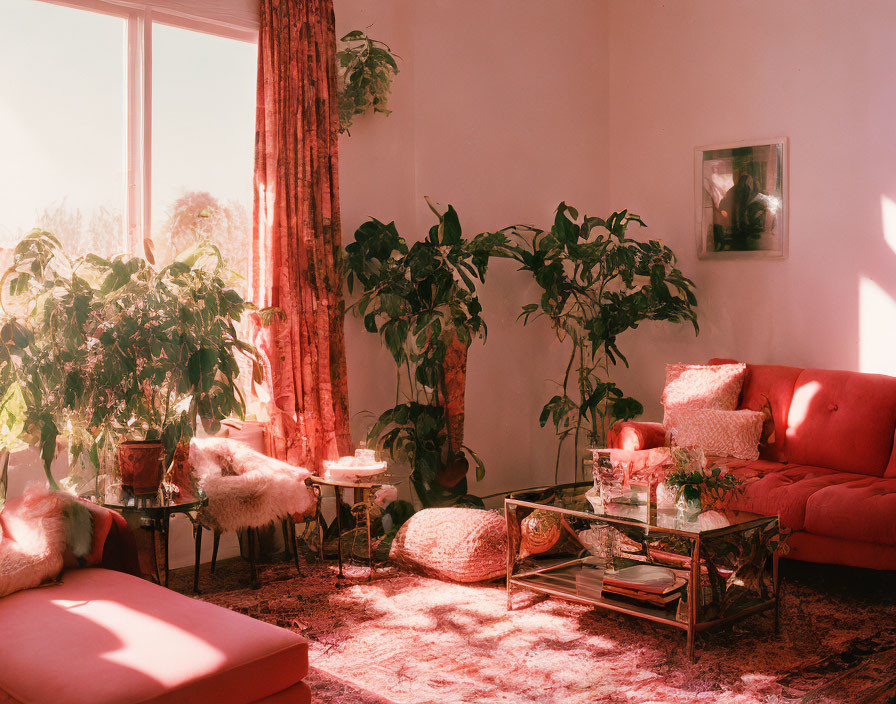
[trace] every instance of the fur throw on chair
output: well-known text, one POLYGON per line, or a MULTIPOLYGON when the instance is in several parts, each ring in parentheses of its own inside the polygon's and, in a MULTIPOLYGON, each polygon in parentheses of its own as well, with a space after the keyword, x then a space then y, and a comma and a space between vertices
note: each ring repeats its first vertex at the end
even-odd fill
POLYGON ((288 516, 303 517, 313 513, 315 501, 312 491, 305 483, 305 479, 311 475, 310 471, 264 455, 235 440, 218 438, 194 439, 190 443, 190 462, 197 484, 207 493, 209 504, 200 512, 200 520, 211 529, 222 532, 259 527, 288 516))

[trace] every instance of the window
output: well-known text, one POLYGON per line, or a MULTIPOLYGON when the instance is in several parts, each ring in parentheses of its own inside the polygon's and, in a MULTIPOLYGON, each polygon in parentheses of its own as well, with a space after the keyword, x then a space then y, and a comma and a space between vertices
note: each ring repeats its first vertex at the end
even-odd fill
POLYGON ((126 22, 122 18, 26 0, 6 0, 0 10, 0 128, 0 246, 5 257, 0 266, 5 269, 14 242, 35 226, 50 230, 60 238, 70 252, 80 254, 91 251, 107 254, 124 249, 125 169, 123 108, 126 88, 123 62, 126 22))
POLYGON ((9 256, 9 247, 34 226, 56 233, 73 255, 92 251, 107 255, 128 251, 142 255, 143 240, 153 236, 158 261, 163 262, 194 240, 205 236, 220 245, 230 266, 245 277, 252 197, 256 55, 254 17, 246 0, 195 1, 198 18, 176 14, 184 3, 171 0, 119 3, 115 0, 4 0, 0 6, 0 142, 0 258, 9 256))
POLYGON ((248 240, 251 230, 255 113, 256 51, 255 45, 154 23, 153 29, 152 110, 152 234, 157 261, 166 261, 199 239, 208 238, 220 247, 230 268, 240 275, 234 285, 244 294, 248 267, 248 240))

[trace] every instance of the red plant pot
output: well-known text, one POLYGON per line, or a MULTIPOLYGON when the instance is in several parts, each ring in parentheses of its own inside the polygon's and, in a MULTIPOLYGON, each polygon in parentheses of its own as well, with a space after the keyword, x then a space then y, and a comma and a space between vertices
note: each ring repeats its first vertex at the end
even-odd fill
POLYGON ((153 494, 157 492, 161 483, 164 472, 163 457, 164 449, 162 443, 155 441, 121 441, 118 446, 118 461, 123 487, 128 488, 136 494, 153 494))

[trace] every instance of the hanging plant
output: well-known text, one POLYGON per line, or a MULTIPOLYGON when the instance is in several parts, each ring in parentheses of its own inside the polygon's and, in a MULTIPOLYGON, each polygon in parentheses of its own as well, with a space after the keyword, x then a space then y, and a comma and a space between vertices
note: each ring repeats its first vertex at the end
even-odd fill
POLYGON ((389 46, 382 42, 370 38, 362 30, 355 30, 343 36, 340 41, 345 44, 337 53, 336 57, 340 72, 337 98, 340 133, 348 133, 354 117, 370 110, 387 115, 392 114, 387 105, 391 90, 393 76, 399 72, 396 59, 389 46))

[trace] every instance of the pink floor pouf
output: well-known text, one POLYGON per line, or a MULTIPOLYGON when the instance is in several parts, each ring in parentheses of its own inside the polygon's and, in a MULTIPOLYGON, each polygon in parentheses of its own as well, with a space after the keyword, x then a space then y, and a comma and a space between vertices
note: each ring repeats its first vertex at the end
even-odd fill
POLYGON ((436 578, 465 583, 479 582, 497 578, 506 575, 506 526, 504 517, 498 512, 467 508, 433 508, 423 510, 413 515, 400 529, 391 546, 390 558, 398 564, 436 578))

